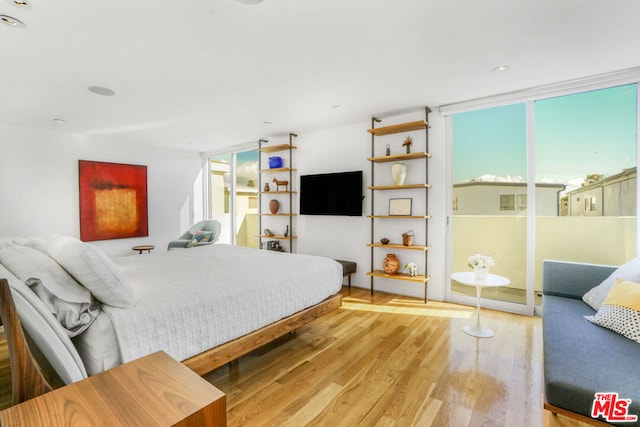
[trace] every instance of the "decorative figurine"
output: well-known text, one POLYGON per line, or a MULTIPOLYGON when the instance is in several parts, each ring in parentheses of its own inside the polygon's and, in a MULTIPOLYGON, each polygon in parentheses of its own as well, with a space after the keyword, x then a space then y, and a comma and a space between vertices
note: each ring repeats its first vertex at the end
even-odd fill
POLYGON ((263 192, 264 190, 264 192, 268 192, 270 191, 270 187, 268 182, 266 182, 264 186, 263 192))
POLYGON ((279 191, 280 187, 283 186, 285 187, 285 191, 288 191, 288 186, 289 182, 287 181, 280 181, 276 179, 278 178, 274 178, 273 181, 276 185, 276 191, 279 191))
POLYGON ((289 225, 287 225, 286 228, 284 235, 286 237, 288 237, 289 231, 289 225))
POLYGON ((410 275, 408 276, 414 277, 418 275, 417 270, 417 264, 412 262, 411 262, 404 264, 404 272, 408 274, 410 275))
POLYGON ((409 154, 410 152, 410 148, 412 144, 412 136, 410 135, 406 137, 402 145, 406 147, 406 153, 409 154))
POLYGON ((390 156, 390 146, 388 143, 386 146, 386 156, 390 156))
POLYGON ((264 229, 264 234, 267 236, 273 236, 274 234, 272 231, 267 228, 264 229))

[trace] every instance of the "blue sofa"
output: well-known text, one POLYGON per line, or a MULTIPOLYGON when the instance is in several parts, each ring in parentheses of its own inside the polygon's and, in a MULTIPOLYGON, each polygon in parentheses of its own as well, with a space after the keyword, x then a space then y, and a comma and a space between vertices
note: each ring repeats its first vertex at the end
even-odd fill
MULTIPOLYGON (((543 266, 543 322, 545 409, 571 416, 577 414, 576 418, 586 417, 590 421, 595 392, 617 392, 620 398, 631 399, 628 413, 640 416, 640 344, 617 333, 589 322, 583 316, 595 315, 595 311, 581 299, 584 294, 612 275, 616 267, 545 260, 543 266)), ((626 422, 619 425, 639 426, 640 422, 632 423, 626 422)))

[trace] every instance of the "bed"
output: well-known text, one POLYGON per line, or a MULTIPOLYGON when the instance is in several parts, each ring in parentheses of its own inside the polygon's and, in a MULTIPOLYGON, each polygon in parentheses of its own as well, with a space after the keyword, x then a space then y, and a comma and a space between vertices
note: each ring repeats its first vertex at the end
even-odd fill
POLYGON ((272 252, 220 244, 153 254, 136 255, 109 259, 97 247, 66 236, 53 236, 49 240, 10 238, 0 239, 0 278, 7 278, 23 327, 67 384, 162 349, 201 375, 210 371, 279 337, 340 306, 342 267, 335 261, 324 257, 272 252))

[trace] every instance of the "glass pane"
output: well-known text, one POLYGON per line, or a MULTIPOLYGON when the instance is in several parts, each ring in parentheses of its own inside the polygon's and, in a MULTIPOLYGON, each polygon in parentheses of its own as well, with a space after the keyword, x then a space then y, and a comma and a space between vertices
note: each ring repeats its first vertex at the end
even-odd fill
POLYGON ((259 248, 258 229, 258 179, 258 170, 259 154, 257 150, 253 150, 245 152, 240 152, 236 154, 236 204, 235 220, 236 228, 236 245, 254 248, 259 248))
MULTIPOLYGON (((483 289, 482 298, 526 304, 526 267, 527 183, 526 108, 525 103, 507 106, 457 114, 453 115, 453 192, 452 245, 453 249, 452 268, 453 272, 472 270, 467 264, 468 258, 477 253, 491 256, 496 264, 489 272, 510 278, 511 284, 507 286, 483 289)), ((452 281, 452 294, 463 294, 475 296, 475 288, 452 281)))
POLYGON ((210 188, 210 198, 212 218, 217 220, 221 223, 222 227, 219 243, 232 244, 230 229, 231 230, 229 195, 230 167, 232 155, 229 153, 217 155, 210 158, 211 165, 210 188))
POLYGON ((539 101, 535 103, 536 181, 542 185, 556 185, 557 196, 543 202, 537 199, 535 281, 536 303, 540 303, 542 283, 542 260, 547 259, 619 265, 636 256, 636 168, 637 90, 635 84, 539 101), (558 210, 550 209, 554 201, 558 210))

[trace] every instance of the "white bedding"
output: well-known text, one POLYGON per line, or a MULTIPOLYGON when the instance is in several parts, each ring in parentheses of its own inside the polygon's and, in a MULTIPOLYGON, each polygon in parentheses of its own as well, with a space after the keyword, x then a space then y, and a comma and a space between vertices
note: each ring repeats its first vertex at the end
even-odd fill
MULTIPOLYGON (((319 302, 340 291, 342 280, 342 268, 336 261, 327 258, 296 254, 281 253, 218 244, 163 253, 128 256, 113 260, 134 288, 137 301, 135 307, 126 309, 104 306, 104 311, 110 318, 114 328, 121 359, 123 363, 162 349, 178 360, 183 360, 248 333, 319 302)), ((98 328, 101 323, 96 321, 92 326, 98 328)))

